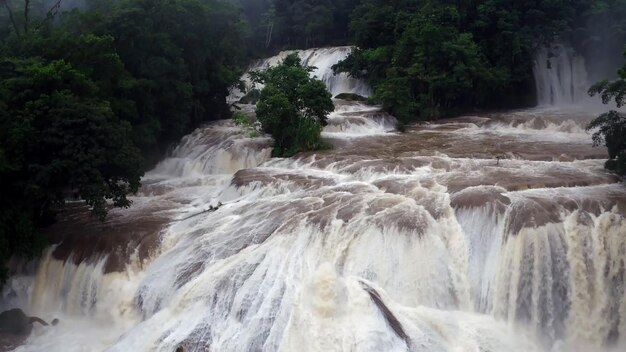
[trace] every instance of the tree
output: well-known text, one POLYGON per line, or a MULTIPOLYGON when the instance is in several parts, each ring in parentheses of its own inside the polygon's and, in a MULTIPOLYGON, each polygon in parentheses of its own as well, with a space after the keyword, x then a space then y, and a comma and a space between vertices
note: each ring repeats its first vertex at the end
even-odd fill
MULTIPOLYGON (((597 130, 593 135, 593 142, 595 146, 603 144, 607 147, 609 158, 605 165, 606 168, 613 171, 622 176, 626 175, 626 116, 621 112, 613 110, 601 115, 590 123, 587 127, 587 130, 597 130)), ((612 81, 602 81, 597 83, 590 88, 589 93, 592 96, 599 94, 604 104, 615 103, 617 108, 623 107, 626 103, 626 64, 618 71, 619 79, 612 81)), ((626 57, 626 48, 623 55, 626 57)))
POLYGON ((329 45, 343 45, 351 43, 348 31, 349 16, 359 0, 232 0, 240 6, 250 26, 251 31, 247 36, 247 48, 253 56, 268 56, 280 49, 301 49, 329 45))
POLYGON ((263 26, 264 24, 266 28, 265 43, 265 48, 269 48, 272 41, 273 28, 274 28, 276 16, 276 11, 274 6, 273 5, 264 13, 263 18, 263 26))
MULTIPOLYGON (((82 199, 100 219, 104 218, 110 203, 122 207, 130 206, 128 195, 137 191, 143 171, 162 156, 169 146, 204 121, 231 116, 225 100, 229 88, 239 80, 244 62, 241 36, 243 24, 235 7, 219 0, 87 0, 89 11, 75 10, 58 15, 60 0, 32 1, 0 1, 0 195, 0 276, 8 258, 14 255, 28 257, 36 256, 44 243, 38 230, 54 222, 54 215, 68 198, 82 199)), ((70 1, 68 6, 78 6, 79 1, 70 1)))
POLYGON ((112 35, 116 52, 124 63, 125 68, 136 81, 121 94, 134 102, 136 110, 128 118, 133 126, 135 141, 151 164, 155 163, 171 145, 202 122, 229 117, 230 113, 226 101, 230 87, 238 81, 245 65, 244 58, 244 45, 242 38, 243 25, 235 8, 227 3, 215 0, 131 0, 120 2, 104 20, 102 26, 96 30, 98 35, 112 35))
POLYGON ((344 61, 335 67, 337 72, 346 72, 353 76, 367 79, 374 91, 374 98, 402 122, 453 115, 475 108, 504 108, 528 106, 534 103, 533 57, 537 48, 553 42, 572 29, 590 6, 590 2, 581 0, 530 1, 498 0, 456 1, 427 0, 362 0, 352 13, 350 28, 358 48, 344 61))
POLYGON ((41 15, 36 17, 42 17, 36 25, 34 29, 38 29, 57 14, 61 6, 62 0, 55 0, 49 1, 48 8, 45 9, 46 4, 40 3, 33 9, 34 3, 30 0, 17 1, 15 5, 9 0, 0 0, 0 4, 4 7, 9 18, 15 34, 18 38, 23 35, 27 35, 31 29, 31 23, 33 19, 33 15, 41 15), (20 10, 20 18, 15 14, 16 10, 20 10), (18 21, 21 19, 22 22, 20 26, 18 21))
POLYGON ((274 139, 274 147, 273 152, 275 156, 286 157, 302 151, 321 149, 324 145, 321 136, 322 127, 326 125, 328 114, 334 110, 331 95, 327 90, 323 82, 315 78, 311 78, 309 74, 313 71, 314 67, 303 66, 297 54, 290 54, 280 65, 270 68, 263 72, 256 72, 252 74, 254 83, 264 84, 256 110, 257 117, 261 123, 263 131, 272 135, 274 139))
POLYGON ((361 50, 356 51, 344 62, 336 66, 336 71, 347 71, 353 76, 365 76, 373 86, 375 98, 383 103, 384 107, 404 123, 414 120, 435 118, 456 111, 483 104, 487 97, 501 88, 506 77, 498 68, 491 65, 471 32, 465 32, 462 26, 463 15, 456 6, 426 3, 416 10, 412 5, 398 9, 377 0, 367 1, 355 11, 352 26, 361 50), (389 17, 396 21, 390 23, 389 17))
POLYGON ((107 212, 107 200, 111 200, 115 206, 127 207, 131 204, 126 195, 137 191, 142 173, 140 153, 130 139, 131 127, 127 122, 119 120, 112 110, 109 102, 100 98, 97 85, 81 72, 62 60, 47 63, 39 59, 13 59, 3 61, 0 73, 0 194, 0 262, 4 263, 11 254, 31 257, 37 253, 44 241, 38 234, 38 228, 49 223, 53 218, 55 210, 62 206, 67 198, 80 197, 91 207, 94 214, 103 219, 107 212))

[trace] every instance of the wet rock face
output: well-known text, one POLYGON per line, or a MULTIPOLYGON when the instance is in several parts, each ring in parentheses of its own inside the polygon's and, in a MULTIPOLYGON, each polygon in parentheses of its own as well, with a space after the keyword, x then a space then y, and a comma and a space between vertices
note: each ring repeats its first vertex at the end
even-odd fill
POLYGON ((21 309, 13 309, 0 313, 0 332, 7 334, 20 335, 26 335, 30 332, 30 328, 32 328, 29 323, 28 318, 21 309))
POLYGON ((49 242, 56 245, 53 255, 56 259, 63 261, 71 260, 76 265, 83 263, 93 263, 106 256, 105 273, 123 271, 131 256, 137 254, 139 261, 147 260, 157 247, 159 242, 159 234, 163 225, 168 221, 166 217, 152 215, 160 209, 156 207, 151 210, 138 214, 133 222, 125 221, 114 214, 105 223, 91 217, 87 208, 82 206, 77 206, 66 210, 58 224, 46 230, 49 242))
MULTIPOLYGON (((38 323, 45 326, 49 325, 45 321, 37 317, 29 317, 20 309, 12 309, 0 313, 0 351, 10 351, 23 344, 30 334, 34 323, 38 323)), ((56 325, 58 323, 58 319, 54 319, 52 325, 56 325)))
POLYGON ((27 335, 17 335, 4 333, 0 333, 0 351, 11 351, 23 344, 27 337, 27 335))
POLYGON ((256 104, 260 98, 261 94, 259 90, 257 89, 252 89, 244 95, 239 101, 239 103, 244 104, 256 104))
POLYGON ((333 98, 343 100, 350 101, 367 102, 367 98, 357 94, 351 93, 342 93, 337 95, 333 98))
POLYGON ((32 328, 32 324, 36 322, 45 325, 49 325, 44 321, 37 317, 29 317, 20 309, 12 309, 0 313, 0 333, 11 335, 20 335, 25 336, 29 335, 32 328))

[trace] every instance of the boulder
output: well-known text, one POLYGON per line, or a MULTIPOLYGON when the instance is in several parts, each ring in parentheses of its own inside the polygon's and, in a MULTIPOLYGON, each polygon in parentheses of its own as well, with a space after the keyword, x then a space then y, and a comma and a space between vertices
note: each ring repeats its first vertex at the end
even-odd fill
POLYGON ((355 101, 367 103, 368 102, 368 98, 362 96, 357 94, 351 93, 341 93, 334 97, 335 99, 339 99, 349 101, 355 101))
POLYGON ((45 321, 37 317, 30 317, 25 314, 21 309, 12 309, 0 313, 0 333, 6 334, 19 335, 27 335, 31 333, 33 323, 37 322, 43 325, 48 325, 45 321))
POLYGON ((242 104, 256 104, 260 98, 260 91, 257 89, 250 89, 252 90, 248 91, 246 95, 241 98, 238 102, 242 104))

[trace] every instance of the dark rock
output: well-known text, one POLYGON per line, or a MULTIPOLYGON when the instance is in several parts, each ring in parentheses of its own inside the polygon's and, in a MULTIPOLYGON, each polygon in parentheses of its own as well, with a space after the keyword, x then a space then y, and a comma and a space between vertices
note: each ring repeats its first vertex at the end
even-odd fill
POLYGON ((25 314, 21 309, 13 309, 0 313, 0 333, 6 334, 21 335, 28 335, 32 329, 32 324, 37 322, 43 325, 48 325, 45 321, 37 317, 30 317, 25 314))
POLYGON ((341 93, 334 97, 335 99, 339 99, 349 101, 368 102, 367 98, 357 94, 351 93, 341 93))
POLYGON ((369 294, 371 299, 378 308, 388 323, 391 328, 399 338, 406 342, 407 347, 410 347, 411 345, 410 337, 406 333, 402 325, 390 309, 386 306, 378 292, 373 288, 361 281, 360 283, 365 291, 369 294))
POLYGON ((261 92, 257 89, 251 89, 248 93, 239 100, 239 103, 244 104, 256 104, 260 98, 261 92))

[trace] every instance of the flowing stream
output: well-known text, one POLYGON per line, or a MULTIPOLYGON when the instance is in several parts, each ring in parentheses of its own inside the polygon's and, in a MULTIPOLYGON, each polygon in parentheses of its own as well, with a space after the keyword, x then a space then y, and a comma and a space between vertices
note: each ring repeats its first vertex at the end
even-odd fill
MULTIPOLYGON (((536 109, 470 116, 415 125, 403 134, 392 132, 396 121, 377 107, 339 100, 323 134, 335 148, 285 159, 272 158, 269 137, 252 138, 229 121, 214 122, 193 132, 143 180, 143 187, 129 210, 113 210, 105 223, 93 223, 79 204, 70 208, 49 234, 54 243, 37 263, 12 263, 17 272, 3 290, 2 307, 19 307, 46 320, 61 319, 57 327, 35 327, 32 334, 16 351, 177 351, 322 351, 623 351, 626 347, 626 186, 603 169, 604 148, 591 148, 591 137, 583 128, 595 114, 547 106, 536 109)), ((303 51, 334 94, 346 91, 368 94, 368 88, 357 80, 328 76, 330 69, 350 48, 332 48, 303 51)), ((567 87, 549 72, 536 71, 540 81, 567 87)), ((278 56, 258 65, 277 62, 278 56)))

